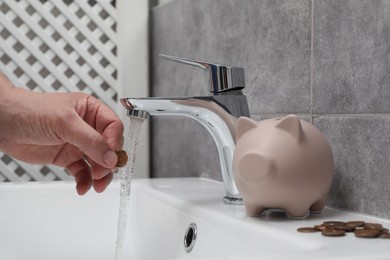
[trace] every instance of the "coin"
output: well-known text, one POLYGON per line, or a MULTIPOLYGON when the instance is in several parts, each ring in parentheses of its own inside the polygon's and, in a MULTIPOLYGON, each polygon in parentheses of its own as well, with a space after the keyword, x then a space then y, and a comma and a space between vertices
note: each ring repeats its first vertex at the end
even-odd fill
POLYGON ((348 226, 355 227, 355 228, 357 227, 361 227, 366 223, 363 221, 349 221, 344 224, 348 226))
POLYGON ((331 226, 338 225, 345 225, 345 222, 339 221, 327 221, 323 222, 323 225, 331 226))
POLYGON ((379 238, 390 239, 390 234, 388 233, 381 233, 383 234, 379 235, 379 238))
POLYGON ((325 236, 343 236, 345 235, 345 231, 343 230, 336 229, 332 228, 327 228, 323 230, 322 231, 322 235, 325 236))
POLYGON ((127 151, 121 150, 117 151, 116 152, 116 153, 118 157, 118 161, 116 165, 116 167, 122 167, 126 165, 128 160, 128 156, 126 152, 127 151))
POLYGON ((356 237, 363 238, 375 238, 379 236, 381 232, 379 231, 381 230, 373 229, 356 229, 354 233, 356 237))
POLYGON ((347 232, 351 232, 355 230, 355 227, 344 225, 335 225, 330 227, 332 227, 332 228, 340 230, 343 230, 347 232))
POLYGON ((364 229, 382 229, 383 227, 381 224, 377 223, 365 223, 363 226, 364 229))
POLYGON ((382 232, 380 233, 385 234, 389 234, 389 229, 385 228, 383 228, 379 230, 382 232))
POLYGON ((302 227, 297 229, 298 232, 307 233, 313 233, 321 231, 321 235, 331 237, 344 236, 348 232, 354 232, 355 236, 361 238, 377 238, 390 239, 389 229, 385 228, 379 223, 367 223, 363 221, 357 221, 350 221, 346 222, 338 221, 325 221, 321 224, 316 225, 313 227, 302 227))
POLYGON ((327 226, 322 224, 320 225, 315 225, 314 228, 320 231, 324 230, 325 229, 329 227, 327 226))
POLYGON ((311 227, 300 227, 302 228, 298 228, 297 231, 299 232, 306 233, 310 233, 319 232, 319 230, 315 228, 311 227))

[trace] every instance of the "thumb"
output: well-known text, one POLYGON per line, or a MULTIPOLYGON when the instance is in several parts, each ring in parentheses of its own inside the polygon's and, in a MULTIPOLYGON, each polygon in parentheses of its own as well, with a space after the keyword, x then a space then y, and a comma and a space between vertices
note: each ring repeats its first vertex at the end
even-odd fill
POLYGON ((67 142, 72 144, 82 151, 87 156, 98 164, 104 167, 109 169, 114 168, 117 163, 118 159, 116 153, 112 150, 103 136, 78 116, 78 119, 73 121, 74 122, 68 129, 63 132, 64 134, 63 139, 67 142))

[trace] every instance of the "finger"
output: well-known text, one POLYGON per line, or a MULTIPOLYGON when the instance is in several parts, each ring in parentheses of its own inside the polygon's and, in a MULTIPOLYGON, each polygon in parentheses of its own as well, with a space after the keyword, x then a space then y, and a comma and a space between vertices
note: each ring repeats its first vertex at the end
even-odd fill
POLYGON ((108 186, 111 182, 113 178, 113 173, 110 173, 101 179, 97 180, 93 180, 93 186, 95 191, 99 193, 103 192, 108 186))
POLYGON ((83 195, 87 193, 90 189, 92 186, 92 182, 93 184, 92 178, 88 175, 87 171, 89 170, 85 170, 82 172, 78 172, 80 173, 75 176, 76 182, 76 189, 79 195, 83 195))
POLYGON ((114 151, 110 147, 102 135, 84 121, 78 115, 70 122, 70 126, 66 128, 63 134, 63 138, 68 142, 74 145, 83 152, 91 159, 104 167, 109 168, 114 168, 117 162, 118 158, 114 151))
POLYGON ((107 142, 111 148, 115 151, 122 149, 124 143, 123 130, 123 126, 121 122, 116 122, 109 125, 104 129, 102 133, 101 133, 103 137, 107 142))
POLYGON ((92 179, 98 180, 104 177, 109 174, 114 170, 117 168, 109 169, 104 167, 98 164, 89 158, 87 157, 84 159, 89 163, 91 170, 92 179))
POLYGON ((103 103, 100 102, 95 98, 91 96, 87 100, 87 104, 88 108, 87 112, 84 117, 84 119, 89 125, 94 126, 96 130, 100 133, 110 146, 114 150, 118 150, 122 148, 123 143, 121 143, 123 136, 124 126, 122 122, 112 109, 103 103))
MULTIPOLYGON (((51 163, 58 166, 62 167, 66 167, 67 166, 74 162, 76 162, 84 158, 84 153, 81 151, 75 146, 71 144, 68 143, 64 145, 63 146, 54 159, 51 163)), ((48 151, 50 150, 49 148, 48 151)))
POLYGON ((95 164, 91 167, 92 177, 94 180, 98 180, 103 178, 109 174, 112 173, 112 170, 101 166, 102 165, 96 164, 95 164))
POLYGON ((66 169, 70 175, 75 177, 76 185, 76 189, 79 195, 84 195, 92 186, 92 180, 90 168, 88 164, 83 160, 80 160, 73 163, 66 167, 66 169))

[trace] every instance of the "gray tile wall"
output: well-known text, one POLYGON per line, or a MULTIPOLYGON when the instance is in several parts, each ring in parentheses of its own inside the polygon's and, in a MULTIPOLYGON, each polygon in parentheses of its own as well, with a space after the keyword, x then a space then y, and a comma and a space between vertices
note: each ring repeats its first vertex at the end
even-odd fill
MULTIPOLYGON (((205 74, 199 70, 159 59, 156 54, 161 53, 245 67, 247 87, 244 91, 247 96, 252 118, 259 119, 294 113, 312 122, 326 135, 332 146, 335 159, 335 178, 328 205, 390 218, 390 0, 222 0, 177 0, 167 5, 152 10, 152 92, 154 96, 207 95, 205 74)), ((203 176, 221 180, 218 158, 214 142, 204 128, 190 119, 180 118, 154 118, 153 123, 152 175, 156 177, 179 176, 203 176)))

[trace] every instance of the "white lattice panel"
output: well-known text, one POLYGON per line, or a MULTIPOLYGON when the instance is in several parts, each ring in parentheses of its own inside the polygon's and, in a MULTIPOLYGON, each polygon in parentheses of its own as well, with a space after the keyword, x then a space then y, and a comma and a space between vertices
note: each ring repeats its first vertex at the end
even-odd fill
MULTIPOLYGON (((117 109, 117 49, 116 30, 117 20, 114 1, 102 0, 0 0, 0 70, 17 86, 40 92, 57 92, 80 91, 95 96, 114 109, 117 109)), ((70 178, 65 171, 57 167, 52 166, 30 165, 16 160, 0 152, 0 182, 12 181, 59 180, 70 178)))

